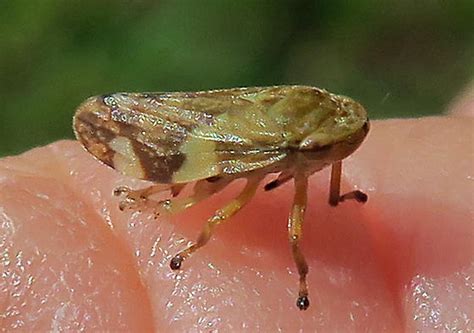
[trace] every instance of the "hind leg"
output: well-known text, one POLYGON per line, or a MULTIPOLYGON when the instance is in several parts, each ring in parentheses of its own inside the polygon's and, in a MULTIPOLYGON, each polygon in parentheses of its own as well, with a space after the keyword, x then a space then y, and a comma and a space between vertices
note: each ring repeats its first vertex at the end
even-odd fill
POLYGON ((205 245, 209 240, 211 238, 216 227, 234 215, 243 207, 247 204, 254 195, 260 182, 263 177, 258 176, 258 177, 247 178, 247 184, 239 195, 222 208, 216 211, 214 215, 210 218, 208 220, 196 241, 193 245, 175 255, 170 262, 170 266, 172 270, 177 270, 181 268, 182 262, 197 250, 205 245))
POLYGON ((170 190, 173 197, 177 196, 185 184, 170 185, 164 184, 156 184, 146 188, 137 190, 132 190, 125 186, 115 189, 114 193, 116 196, 125 195, 125 199, 121 200, 119 207, 121 210, 130 209, 153 209, 157 215, 164 214, 174 214, 182 211, 209 197, 213 194, 219 191, 229 183, 229 180, 221 179, 214 182, 203 180, 196 182, 193 188, 193 194, 187 197, 179 198, 175 198, 158 201, 151 198, 154 194, 170 190))
POLYGON ((195 183, 193 190, 193 194, 189 196, 181 198, 175 198, 161 201, 157 203, 155 210, 157 214, 170 214, 170 215, 178 213, 187 209, 206 199, 216 193, 220 191, 232 181, 231 179, 219 179, 219 180, 211 182, 207 180, 201 180, 195 183))

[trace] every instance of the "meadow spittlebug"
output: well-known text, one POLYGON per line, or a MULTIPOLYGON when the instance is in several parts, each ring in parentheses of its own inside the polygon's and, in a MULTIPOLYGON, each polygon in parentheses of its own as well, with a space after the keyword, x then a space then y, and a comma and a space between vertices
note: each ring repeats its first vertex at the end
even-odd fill
POLYGON ((195 92, 147 93, 117 93, 89 98, 78 109, 74 119, 74 129, 77 137, 88 151, 101 161, 126 175, 155 182, 153 186, 138 190, 121 187, 115 190, 115 195, 122 195, 121 209, 139 209, 153 206, 156 213, 177 213, 192 206, 219 191, 236 178, 246 178, 246 185, 239 195, 209 218, 196 242, 173 257, 169 266, 174 270, 180 269, 184 260, 209 241, 216 227, 238 212, 253 196, 263 178, 270 173, 279 173, 275 179, 264 186, 267 191, 276 188, 293 178, 295 186, 294 200, 288 222, 289 242, 299 274, 299 294, 296 305, 303 311, 309 306, 306 278, 308 267, 299 246, 307 201, 308 176, 328 166, 332 166, 329 202, 333 206, 346 199, 354 199, 360 202, 367 202, 367 196, 359 190, 340 195, 341 161, 357 149, 369 131, 369 121, 365 110, 360 104, 347 97, 333 94, 319 88, 303 86, 274 86, 227 89, 195 92), (152 195, 166 190, 171 192, 171 199, 161 201, 153 200, 152 195), (187 183, 193 183, 193 194, 182 198, 177 196, 187 183))

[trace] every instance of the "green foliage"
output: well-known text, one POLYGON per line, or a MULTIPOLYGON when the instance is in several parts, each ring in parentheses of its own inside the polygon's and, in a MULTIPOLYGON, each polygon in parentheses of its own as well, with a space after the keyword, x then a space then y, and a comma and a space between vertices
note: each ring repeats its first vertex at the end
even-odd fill
POLYGON ((0 155, 15 153, 62 138, 72 138, 71 121, 75 107, 88 96, 115 91, 154 91, 195 90, 225 87, 297 83, 317 86, 353 97, 366 105, 372 118, 407 117, 439 114, 458 90, 474 76, 474 1, 338 1, 184 0, 100 1, 16 0, 1 1, 0 30, 0 155))

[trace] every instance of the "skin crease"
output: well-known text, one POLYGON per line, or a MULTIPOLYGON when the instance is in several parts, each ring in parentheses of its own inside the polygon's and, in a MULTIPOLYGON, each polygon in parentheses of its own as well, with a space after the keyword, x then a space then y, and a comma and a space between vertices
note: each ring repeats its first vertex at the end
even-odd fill
POLYGON ((9 330, 40 331, 65 329, 152 331, 277 331, 413 332, 418 331, 474 330, 474 291, 473 164, 473 121, 470 110, 451 116, 403 120, 372 121, 370 134, 359 150, 343 163, 343 192, 359 187, 369 195, 369 203, 344 202, 334 209, 327 204, 329 169, 311 176, 302 247, 311 269, 308 278, 311 306, 305 313, 296 309, 297 275, 287 242, 286 223, 293 193, 292 182, 267 193, 260 189, 249 205, 219 229, 209 244, 184 263, 181 273, 172 272, 167 265, 172 256, 196 237, 206 218, 238 192, 243 183, 235 183, 218 195, 180 215, 155 219, 148 213, 119 212, 117 199, 110 194, 119 184, 143 188, 147 183, 125 178, 96 161, 75 142, 64 141, 0 160, 0 249, 3 274, 0 283, 0 327, 9 330))

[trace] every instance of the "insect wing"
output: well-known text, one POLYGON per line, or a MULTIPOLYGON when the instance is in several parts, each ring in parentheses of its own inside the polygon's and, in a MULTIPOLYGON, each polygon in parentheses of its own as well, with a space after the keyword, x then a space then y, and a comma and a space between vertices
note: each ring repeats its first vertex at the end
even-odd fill
POLYGON ((75 133, 88 150, 101 160, 127 175, 162 183, 184 183, 209 177, 242 173, 274 165, 286 157, 286 152, 283 146, 284 136, 280 125, 268 116, 261 104, 254 102, 259 95, 257 88, 250 88, 191 93, 116 94, 89 99, 78 110, 75 120, 75 133))

